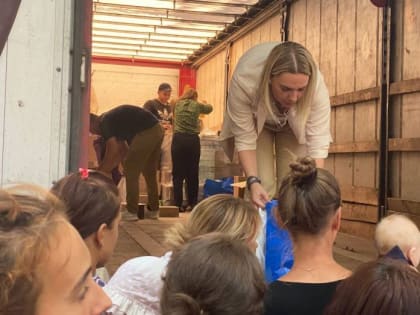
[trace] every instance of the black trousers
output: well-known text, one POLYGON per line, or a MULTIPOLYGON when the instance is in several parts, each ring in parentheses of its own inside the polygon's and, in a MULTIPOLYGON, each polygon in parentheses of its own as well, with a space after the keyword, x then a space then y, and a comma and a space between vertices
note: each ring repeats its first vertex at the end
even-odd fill
POLYGON ((181 133, 175 133, 173 136, 171 152, 172 156, 172 161, 173 167, 172 172, 175 204, 175 206, 181 207, 183 200, 183 185, 185 179, 187 188, 188 205, 193 206, 197 203, 199 180, 199 171, 200 151, 201 149, 199 136, 195 134, 181 133))

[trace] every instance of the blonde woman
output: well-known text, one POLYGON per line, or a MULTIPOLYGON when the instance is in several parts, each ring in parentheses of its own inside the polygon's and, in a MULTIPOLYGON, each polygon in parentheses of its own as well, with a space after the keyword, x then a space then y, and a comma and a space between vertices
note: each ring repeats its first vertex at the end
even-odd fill
POLYGON ((315 159, 318 167, 323 167, 331 139, 330 130, 330 107, 329 94, 321 74, 308 50, 298 43, 285 42, 283 43, 266 43, 253 47, 242 56, 237 65, 230 84, 226 111, 221 136, 226 153, 232 159, 234 146, 239 153, 239 159, 247 177, 247 186, 250 191, 250 197, 254 204, 261 207, 276 194, 279 184, 288 171, 288 164, 298 156, 309 156, 315 159))
POLYGON ((221 194, 212 196, 198 203, 187 220, 172 227, 167 233, 167 244, 170 250, 162 257, 145 256, 132 259, 123 264, 117 271, 104 289, 111 298, 114 304, 118 305, 128 315, 155 315, 160 314, 160 300, 159 295, 163 284, 162 279, 173 251, 177 251, 187 242, 194 237, 213 232, 218 232, 230 235, 233 239, 241 241, 255 252, 256 246, 256 236, 260 228, 260 218, 258 213, 251 204, 241 199, 228 195, 221 194))

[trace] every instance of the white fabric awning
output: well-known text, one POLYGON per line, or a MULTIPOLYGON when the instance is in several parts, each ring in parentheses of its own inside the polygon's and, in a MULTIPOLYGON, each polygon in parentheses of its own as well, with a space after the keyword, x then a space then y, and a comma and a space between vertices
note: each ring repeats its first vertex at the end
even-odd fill
POLYGON ((244 18, 250 10, 255 10, 262 1, 255 0, 139 0, 93 0, 93 26, 92 51, 93 55, 104 55, 146 59, 154 59, 174 61, 185 61, 203 46, 217 40, 221 33, 231 32, 238 26, 233 26, 238 18, 244 18))

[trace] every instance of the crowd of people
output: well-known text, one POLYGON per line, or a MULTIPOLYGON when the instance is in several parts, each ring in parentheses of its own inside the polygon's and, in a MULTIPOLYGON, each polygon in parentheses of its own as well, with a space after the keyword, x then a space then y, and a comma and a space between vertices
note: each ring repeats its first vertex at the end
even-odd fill
POLYGON ((420 233, 418 227, 406 216, 395 214, 385 217, 377 224, 375 236, 378 258, 362 264, 353 273, 334 259, 333 248, 341 222, 342 201, 339 183, 333 175, 323 168, 331 137, 329 130, 330 108, 328 93, 322 77, 309 52, 298 43, 286 42, 279 44, 263 44, 253 48, 242 57, 232 78, 221 137, 229 156, 234 143, 246 176, 249 195, 242 199, 229 195, 215 195, 197 202, 197 180, 200 155, 199 116, 212 112, 212 106, 198 101, 198 92, 191 88, 187 89, 177 102, 173 110, 166 106, 172 89, 166 82, 158 88, 158 98, 143 108, 131 105, 122 105, 100 116, 91 115, 91 131, 102 137, 101 160, 97 170, 80 170, 59 180, 47 191, 35 186, 16 185, 0 190, 0 315, 42 315, 57 314, 88 315, 120 314, 133 315, 185 315, 380 314, 416 315, 420 313, 420 275, 417 269, 420 262, 420 233), (186 220, 171 227, 166 233, 167 253, 160 257, 146 256, 134 258, 123 263, 108 282, 95 272, 109 260, 116 245, 122 212, 121 201, 125 197, 127 211, 136 217, 139 194, 138 177, 143 174, 146 180, 149 200, 145 210, 147 218, 156 219, 160 215, 156 175, 164 138, 172 138, 173 180, 176 206, 182 211, 192 209, 186 220), (259 210, 272 198, 278 199, 278 206, 273 211, 279 228, 287 230, 292 240, 294 263, 289 272, 270 283, 265 282, 263 266, 256 256, 257 238, 263 231, 263 222, 259 210), (127 196, 119 195, 112 172, 122 162, 127 184, 127 196), (187 185, 187 205, 182 205, 182 187, 185 180, 187 185))

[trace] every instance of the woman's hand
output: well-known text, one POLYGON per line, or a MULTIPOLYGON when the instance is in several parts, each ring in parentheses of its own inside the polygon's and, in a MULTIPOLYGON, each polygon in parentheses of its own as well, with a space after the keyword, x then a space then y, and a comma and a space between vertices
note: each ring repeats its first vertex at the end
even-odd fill
POLYGON ((269 197, 267 193, 261 184, 257 182, 255 182, 250 186, 250 190, 251 200, 256 206, 263 209, 265 208, 265 204, 269 201, 269 197))

